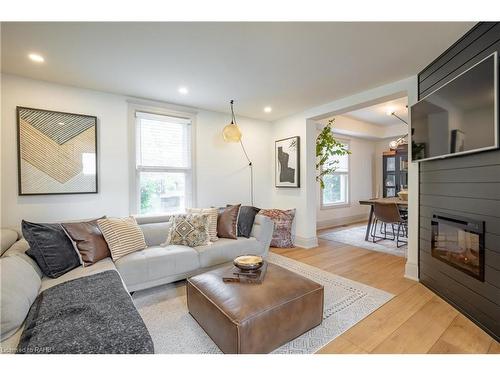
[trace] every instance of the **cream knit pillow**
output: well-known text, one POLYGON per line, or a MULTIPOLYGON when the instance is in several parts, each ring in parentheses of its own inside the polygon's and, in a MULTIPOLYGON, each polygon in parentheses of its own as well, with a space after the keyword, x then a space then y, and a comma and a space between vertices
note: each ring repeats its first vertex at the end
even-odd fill
POLYGON ((217 227, 218 209, 216 208, 188 208, 187 211, 188 214, 208 214, 209 216, 209 229, 208 227, 209 233, 210 241, 213 242, 218 240, 217 231, 217 227))
POLYGON ((100 229, 108 245, 113 261, 115 261, 128 254, 136 251, 146 249, 146 244, 145 239, 142 231, 134 217, 128 217, 126 218, 113 218, 99 219, 97 222, 100 229))

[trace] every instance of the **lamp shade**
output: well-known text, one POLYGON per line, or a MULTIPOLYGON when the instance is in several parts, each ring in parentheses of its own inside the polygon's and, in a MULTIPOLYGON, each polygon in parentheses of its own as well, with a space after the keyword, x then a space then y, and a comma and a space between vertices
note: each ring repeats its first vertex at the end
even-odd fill
POLYGON ((225 142, 238 142, 241 140, 242 134, 240 129, 237 125, 232 122, 228 125, 224 127, 223 132, 223 137, 225 142))

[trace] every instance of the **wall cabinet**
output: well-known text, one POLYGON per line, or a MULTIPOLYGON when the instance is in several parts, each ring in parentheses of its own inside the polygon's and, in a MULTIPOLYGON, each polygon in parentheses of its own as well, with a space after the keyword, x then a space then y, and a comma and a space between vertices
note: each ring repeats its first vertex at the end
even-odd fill
POLYGON ((395 197, 400 190, 407 188, 408 182, 408 156, 407 147, 389 151, 383 153, 383 197, 395 197))

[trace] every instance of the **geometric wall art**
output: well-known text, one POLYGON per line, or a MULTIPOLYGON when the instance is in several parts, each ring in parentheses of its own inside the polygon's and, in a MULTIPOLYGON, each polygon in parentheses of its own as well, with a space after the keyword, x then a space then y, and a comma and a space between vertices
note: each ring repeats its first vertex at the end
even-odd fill
POLYGON ((275 187, 298 188, 300 187, 300 136, 296 136, 275 141, 275 187))
POLYGON ((85 194, 98 192, 97 150, 97 118, 92 116, 21 107, 17 107, 18 145, 18 191, 20 195, 71 194, 85 194))

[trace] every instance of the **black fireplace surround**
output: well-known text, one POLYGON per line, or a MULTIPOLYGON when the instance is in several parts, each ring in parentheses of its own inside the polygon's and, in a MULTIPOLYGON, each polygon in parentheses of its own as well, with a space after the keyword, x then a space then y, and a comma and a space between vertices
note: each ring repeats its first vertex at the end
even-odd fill
MULTIPOLYGON (((447 301, 500 342, 500 149, 418 163, 419 176, 419 281, 447 301)), ((480 22, 418 74, 418 99, 423 98, 494 52, 500 53, 500 22, 480 22)), ((500 68, 497 74, 497 84, 500 88, 500 68)), ((500 124, 496 124, 500 135, 500 124)))

